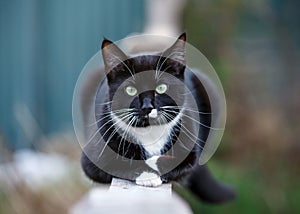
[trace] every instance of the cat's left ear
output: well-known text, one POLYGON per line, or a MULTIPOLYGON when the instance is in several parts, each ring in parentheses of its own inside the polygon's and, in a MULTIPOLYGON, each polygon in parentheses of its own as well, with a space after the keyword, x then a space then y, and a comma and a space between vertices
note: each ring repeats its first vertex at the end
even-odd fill
POLYGON ((110 72, 113 68, 124 61, 128 58, 126 55, 119 47, 109 40, 105 38, 104 38, 101 46, 103 59, 106 71, 106 72, 110 72))
POLYGON ((164 51, 163 56, 165 56, 167 58, 171 59, 180 63, 183 65, 185 65, 185 49, 186 37, 186 33, 184 32, 179 36, 173 45, 166 50, 164 51))

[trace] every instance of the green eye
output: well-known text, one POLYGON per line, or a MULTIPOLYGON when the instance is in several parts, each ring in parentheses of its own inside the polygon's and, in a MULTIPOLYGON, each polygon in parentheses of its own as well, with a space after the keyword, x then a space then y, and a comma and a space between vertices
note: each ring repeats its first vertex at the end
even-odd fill
POLYGON ((161 84, 156 87, 156 91, 158 94, 162 94, 166 92, 167 90, 167 85, 165 84, 161 84))
POLYGON ((135 96, 137 93, 137 89, 135 87, 131 86, 127 86, 125 89, 126 93, 130 96, 135 96))

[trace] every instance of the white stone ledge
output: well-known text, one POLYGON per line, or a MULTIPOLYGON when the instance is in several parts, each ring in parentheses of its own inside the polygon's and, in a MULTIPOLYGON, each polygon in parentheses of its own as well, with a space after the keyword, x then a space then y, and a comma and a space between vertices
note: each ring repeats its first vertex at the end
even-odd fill
POLYGON ((120 213, 125 214, 141 214, 139 213, 148 214, 152 213, 159 214, 171 213, 174 214, 190 214, 192 212, 187 203, 174 193, 173 194, 171 184, 164 184, 158 187, 145 187, 139 186, 132 182, 120 179, 113 179, 113 180, 109 189, 102 187, 94 187, 77 203, 72 207, 69 213, 72 214, 97 214, 101 213, 118 214, 120 213))

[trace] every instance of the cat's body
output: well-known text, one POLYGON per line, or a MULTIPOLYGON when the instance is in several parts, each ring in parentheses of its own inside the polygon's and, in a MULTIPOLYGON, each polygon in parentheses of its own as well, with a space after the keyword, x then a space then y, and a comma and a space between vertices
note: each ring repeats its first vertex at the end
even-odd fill
POLYGON ((97 124, 97 131, 103 137, 96 143, 106 144, 97 151, 97 145, 88 145, 82 154, 82 166, 88 177, 97 182, 107 183, 111 181, 113 176, 135 181, 138 185, 151 186, 159 186, 162 182, 177 181, 183 183, 204 200, 218 202, 230 199, 234 196, 234 192, 226 187, 219 184, 211 177, 205 166, 197 166, 198 160, 210 130, 211 118, 210 102, 205 88, 192 71, 185 67, 185 53, 184 48, 185 34, 182 34, 171 47, 159 55, 141 55, 129 58, 116 46, 108 40, 103 40, 102 51, 107 79, 98 84, 95 102, 95 112, 97 124), (195 100, 194 104, 191 99, 195 100))

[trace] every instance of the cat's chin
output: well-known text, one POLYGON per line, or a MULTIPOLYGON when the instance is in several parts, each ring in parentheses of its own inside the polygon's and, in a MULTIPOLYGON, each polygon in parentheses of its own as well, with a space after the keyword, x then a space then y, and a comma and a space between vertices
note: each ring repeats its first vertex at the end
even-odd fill
POLYGON ((145 128, 151 126, 159 126, 167 124, 171 122, 171 120, 166 120, 164 121, 159 118, 160 117, 152 118, 148 116, 146 117, 145 117, 138 119, 138 122, 132 125, 133 127, 140 128, 145 128))
POLYGON ((145 118, 139 119, 138 123, 134 126, 137 127, 142 127, 140 128, 144 127, 148 127, 152 125, 150 124, 153 124, 153 121, 149 121, 151 120, 147 117, 145 118))
POLYGON ((137 127, 140 128, 144 127, 148 127, 152 125, 156 125, 157 123, 156 119, 152 118, 151 118, 147 115, 142 115, 138 118, 137 122, 132 124, 133 127, 137 127))

